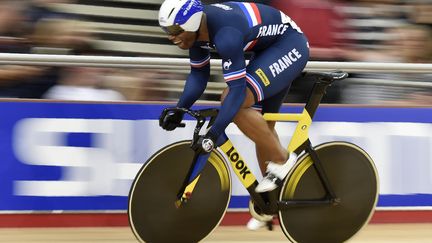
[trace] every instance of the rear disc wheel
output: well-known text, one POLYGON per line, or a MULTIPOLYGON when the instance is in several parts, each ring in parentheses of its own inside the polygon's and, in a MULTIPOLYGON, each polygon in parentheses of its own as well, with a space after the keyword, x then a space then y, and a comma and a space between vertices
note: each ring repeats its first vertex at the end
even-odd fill
MULTIPOLYGON (((341 202, 337 205, 328 204, 320 205, 309 205, 293 206, 279 210, 279 216, 283 232, 293 242, 318 242, 325 243, 344 242, 353 236, 369 221, 377 202, 378 196, 378 174, 373 162, 367 153, 357 146, 346 142, 331 142, 317 146, 315 150, 320 160, 329 181, 331 187, 341 202)), ((287 177, 281 190, 280 201, 316 199, 321 199, 325 197, 326 193, 315 169, 310 155, 305 153, 298 161, 287 177)))

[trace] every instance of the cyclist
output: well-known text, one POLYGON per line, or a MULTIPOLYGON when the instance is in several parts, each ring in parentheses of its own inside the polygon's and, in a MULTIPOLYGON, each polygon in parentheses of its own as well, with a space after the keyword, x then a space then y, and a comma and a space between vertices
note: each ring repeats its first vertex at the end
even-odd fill
MULTIPOLYGON (((307 40, 299 27, 286 15, 278 10, 266 5, 242 2, 232 2, 204 5, 198 0, 166 0, 162 3, 159 13, 159 25, 168 35, 168 39, 180 48, 189 51, 191 69, 177 107, 190 108, 204 91, 210 75, 210 51, 215 50, 222 59, 223 76, 228 86, 222 94, 220 112, 214 124, 209 131, 198 140, 198 145, 196 149, 203 153, 210 152, 217 142, 218 137, 232 121, 238 126, 240 130, 256 144, 256 152, 261 170, 265 176, 256 188, 256 192, 263 192, 275 189, 288 173, 290 166, 296 159, 296 154, 289 154, 280 143, 274 127, 276 122, 266 121, 262 118, 262 113, 278 111, 293 80, 301 74, 309 58, 309 49, 307 40), (244 54, 249 51, 255 54, 246 66, 244 54)), ((184 116, 180 113, 171 112, 160 118, 160 126, 167 130, 172 130, 179 126, 184 116)))

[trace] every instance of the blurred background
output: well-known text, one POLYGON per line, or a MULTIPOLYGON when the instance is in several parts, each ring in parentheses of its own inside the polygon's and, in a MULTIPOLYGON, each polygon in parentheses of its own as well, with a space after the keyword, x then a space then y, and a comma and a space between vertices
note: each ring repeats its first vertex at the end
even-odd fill
MULTIPOLYGON (((153 57, 172 57, 187 58, 187 53, 172 45, 158 26, 157 13, 162 0, 0 0, 0 53, 23 53, 153 57)), ((308 36, 312 53, 311 60, 316 61, 430 63, 432 58, 432 1, 427 0, 261 0, 253 1, 274 6, 288 14, 308 36)), ((42 99, 163 101, 177 100, 182 90, 188 70, 113 68, 0 65, 0 98, 33 98, 42 99)), ((432 105, 432 74, 370 73, 351 73, 350 79, 333 85, 325 99, 324 103, 432 105)), ((313 83, 304 79, 295 81, 285 102, 304 102, 313 83)), ((220 72, 213 72, 207 89, 201 99, 216 101, 225 85, 220 72)), ((202 0, 207 4, 221 2, 202 0)))
MULTIPOLYGON (((47 226, 72 225, 70 220, 46 221, 12 221, 4 218, 15 212, 103 211, 124 213, 118 225, 127 226, 125 212, 130 184, 144 161, 162 147, 172 142, 190 138, 194 123, 188 119, 186 128, 168 132, 159 128, 158 119, 161 110, 171 101, 177 101, 183 89, 188 68, 139 68, 135 67, 109 68, 72 66, 20 65, 0 59, 0 98, 6 98, 0 104, 1 115, 0 124, 0 224, 8 227, 34 224, 47 226), (159 101, 160 105, 146 102, 123 104, 103 102, 99 104, 83 102, 44 102, 9 99, 10 98, 101 101, 159 101)), ((396 69, 394 73, 372 72, 351 72, 349 79, 334 83, 327 91, 324 103, 361 105, 323 106, 321 115, 311 130, 313 144, 338 140, 348 141, 360 145, 375 159, 380 176, 380 208, 407 207, 417 216, 410 218, 405 213, 394 221, 431 222, 432 194, 432 73, 404 73, 396 69), (411 209, 426 208, 422 214, 411 209)), ((157 15, 162 0, 0 0, 0 53, 51 54, 91 56, 188 58, 186 53, 171 43, 158 25, 157 15)), ((312 61, 394 63, 432 63, 432 0, 261 0, 256 2, 272 5, 286 12, 301 28, 309 38, 312 61)), ((258 168, 253 150, 255 145, 232 125, 226 131, 257 175, 258 168)), ((220 71, 214 69, 201 101, 217 101, 226 85, 220 71)), ((312 80, 298 78, 286 98, 287 103, 304 103, 312 87, 312 80)), ((229 207, 247 211, 249 197, 238 181, 233 185, 234 204, 229 207)), ((295 124, 280 124, 280 139, 286 144, 295 128, 295 124)), ((75 225, 91 225, 96 215, 90 215, 91 219, 75 225)), ((220 2, 202 0, 207 4, 220 2)))

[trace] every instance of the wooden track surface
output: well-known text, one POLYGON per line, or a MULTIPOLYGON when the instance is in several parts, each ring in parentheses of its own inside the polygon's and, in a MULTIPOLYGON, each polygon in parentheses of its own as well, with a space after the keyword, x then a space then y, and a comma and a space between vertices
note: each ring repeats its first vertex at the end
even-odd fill
MULTIPOLYGON (((130 243, 137 242, 128 227, 116 227, 114 228, 0 228, 0 242, 17 243, 43 243, 47 242, 64 243, 78 242, 83 243, 92 243, 99 242, 108 243, 121 242, 130 243)), ((356 243, 365 242, 372 243, 376 243, 389 242, 387 243, 408 242, 415 243, 420 242, 425 243, 432 242, 432 224, 373 224, 366 227, 349 242, 356 243)), ((258 231, 248 231, 245 227, 239 226, 226 226, 218 228, 208 237, 202 242, 216 243, 255 242, 288 242, 284 235, 278 226, 271 232, 263 229, 258 231)))

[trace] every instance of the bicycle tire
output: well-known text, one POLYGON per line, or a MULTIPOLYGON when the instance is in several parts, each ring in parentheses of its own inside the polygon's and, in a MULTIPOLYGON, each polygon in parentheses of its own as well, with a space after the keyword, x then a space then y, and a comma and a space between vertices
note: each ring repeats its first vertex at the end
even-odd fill
POLYGON ((128 214, 129 222, 132 230, 137 239, 142 242, 162 243, 181 242, 197 242, 203 239, 217 227, 225 214, 231 194, 231 180, 229 171, 225 162, 219 151, 214 150, 201 174, 198 182, 194 189, 191 199, 176 209, 175 203, 176 197, 190 168, 194 154, 190 147, 190 141, 183 141, 174 143, 163 148, 153 155, 141 168, 132 184, 129 195, 128 214))
MULTIPOLYGON (((282 230, 290 241, 303 243, 314 242, 327 243, 344 242, 360 231, 362 227, 368 223, 372 215, 378 199, 378 173, 372 160, 366 152, 356 145, 345 142, 331 142, 319 145, 315 149, 330 184, 336 195, 341 200, 339 205, 326 204, 322 205, 310 205, 294 206, 280 210, 279 215, 282 230)), ((294 200, 321 199, 326 195, 325 190, 314 167, 310 155, 306 152, 299 159, 285 180, 280 195, 280 201, 294 200)))

